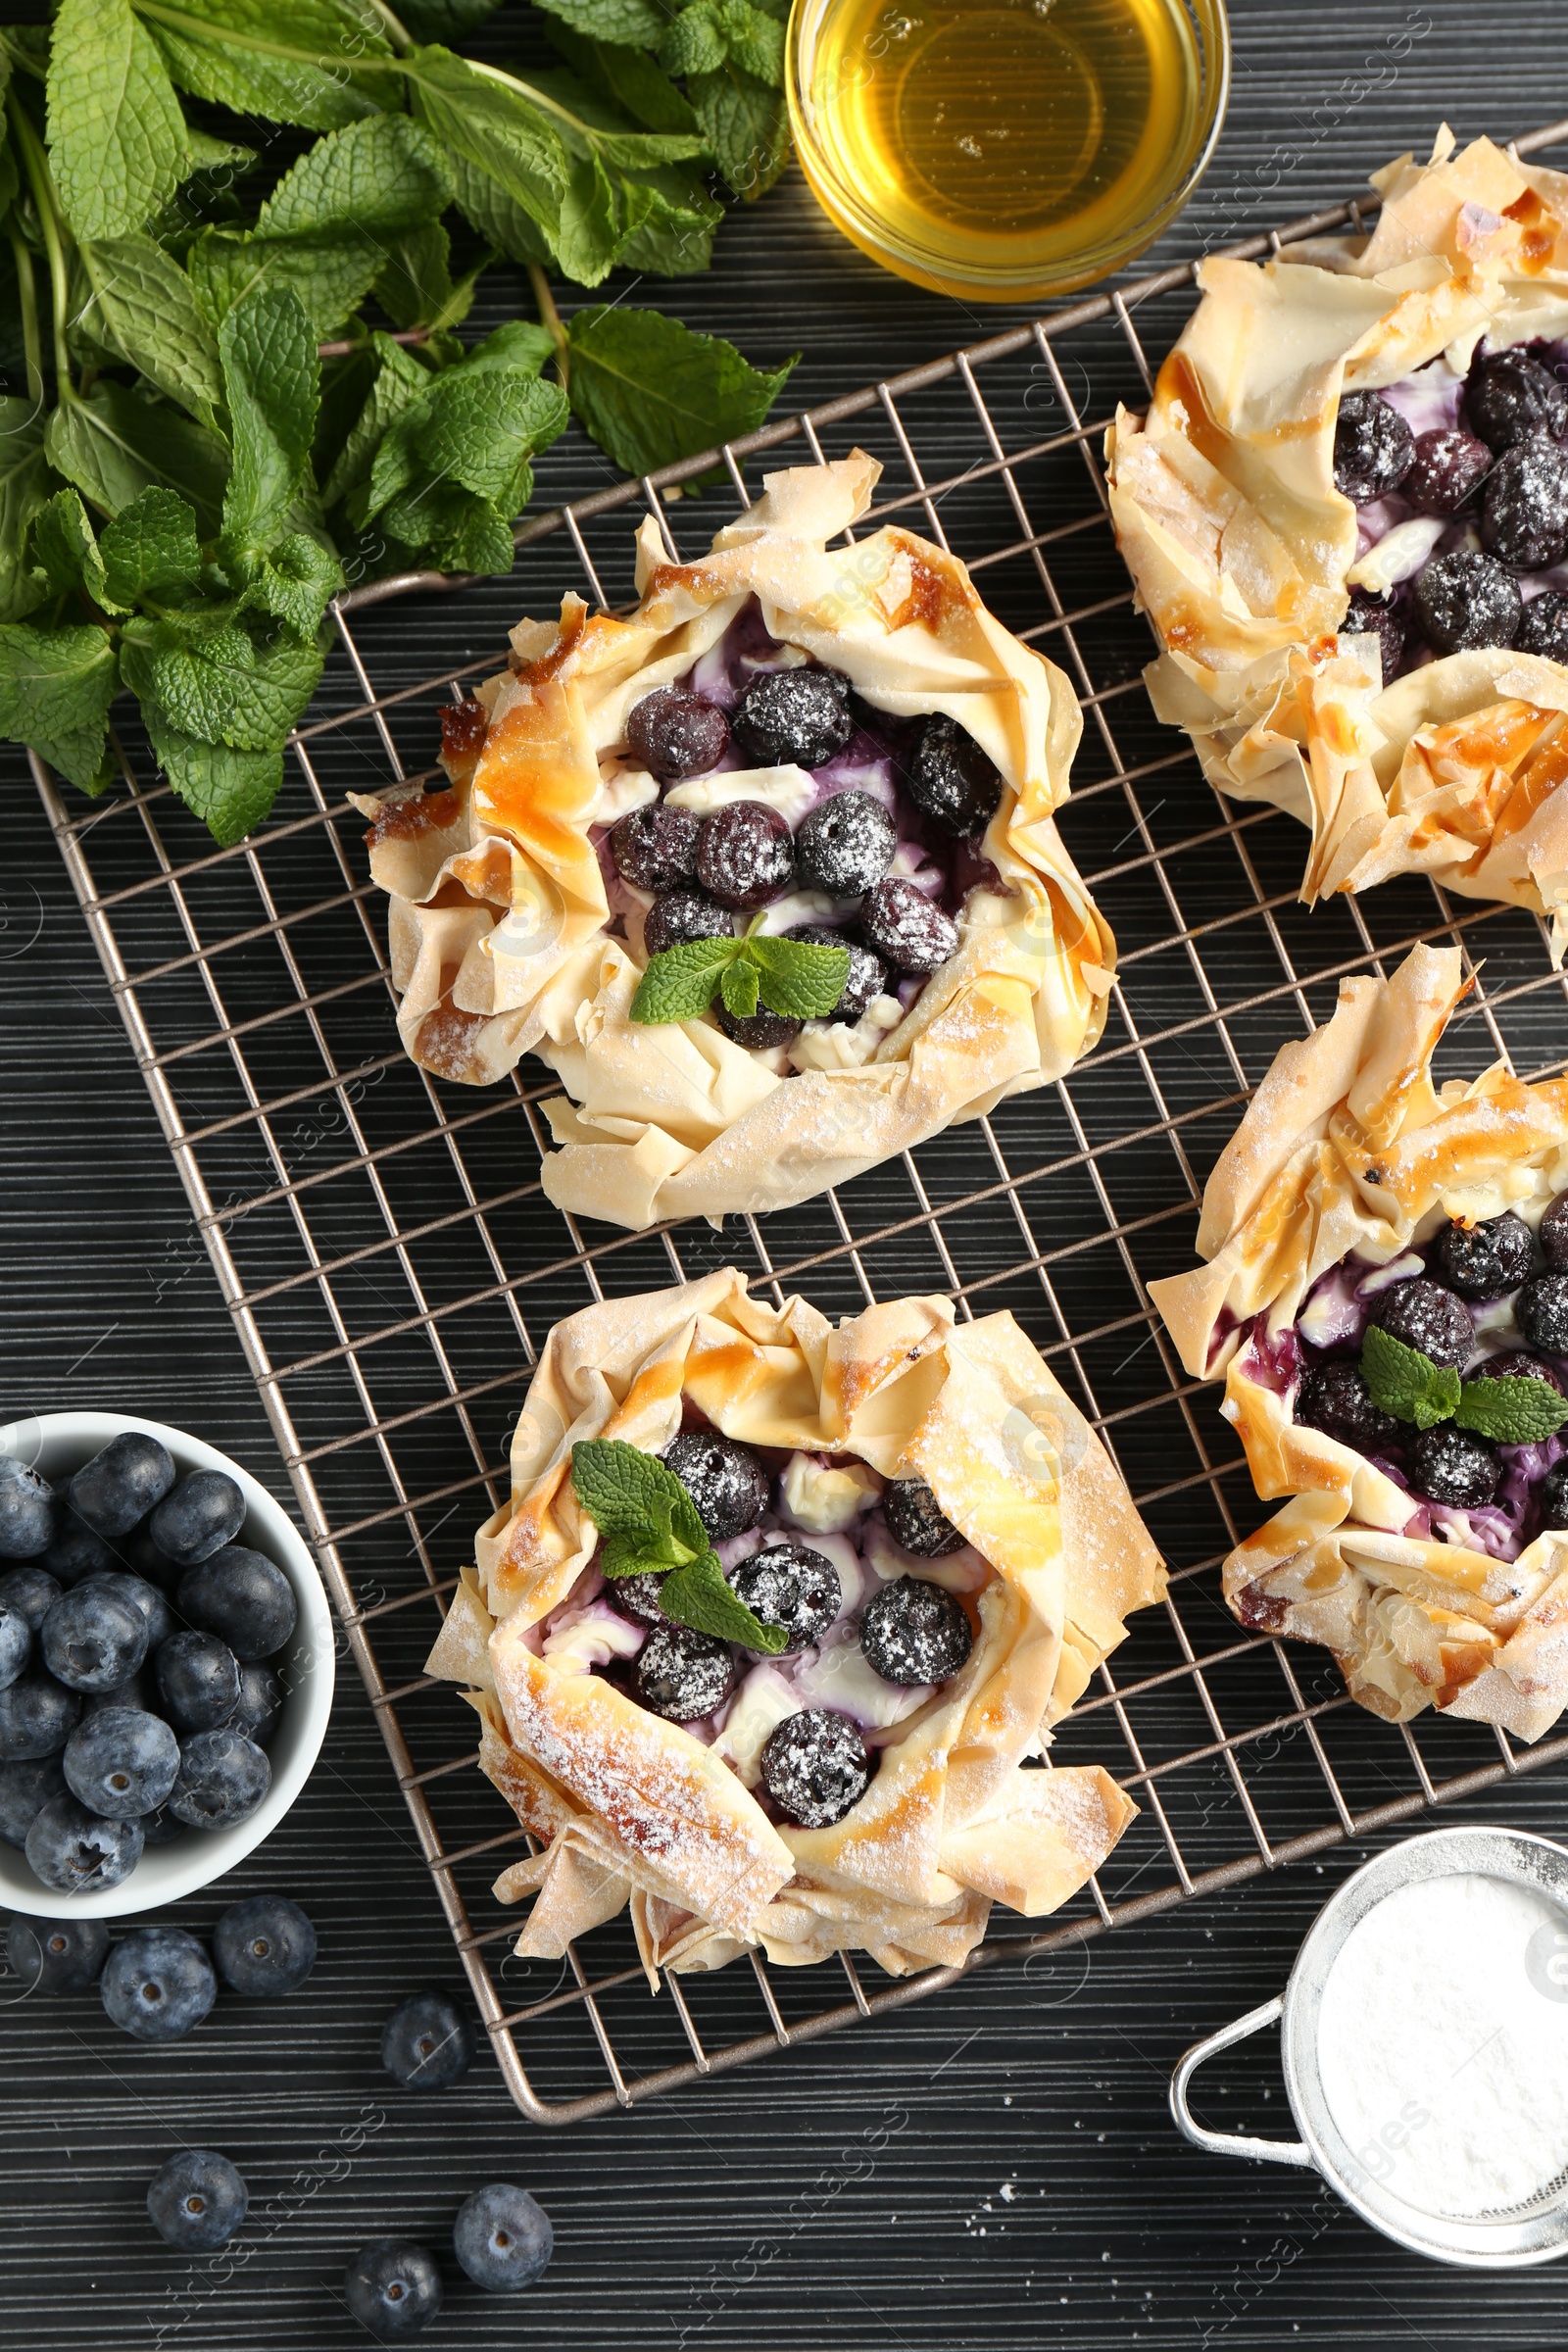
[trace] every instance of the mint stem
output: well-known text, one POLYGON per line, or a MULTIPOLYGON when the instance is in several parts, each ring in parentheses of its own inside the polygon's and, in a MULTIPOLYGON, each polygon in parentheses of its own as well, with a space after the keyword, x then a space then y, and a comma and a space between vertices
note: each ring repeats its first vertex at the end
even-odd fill
POLYGON ((7 111, 33 195, 50 269, 54 350, 57 378, 57 399, 74 398, 66 332, 69 302, 69 284, 57 204, 46 156, 14 91, 7 92, 7 111))
POLYGON ((40 411, 45 405, 42 349, 38 323, 35 281, 31 253, 12 221, 8 221, 8 231, 17 272, 29 396, 40 411))
POLYGON ((530 263, 527 268, 541 321, 549 329, 556 346, 556 365, 563 390, 567 388, 569 377, 569 339, 559 313, 547 275, 540 264, 530 263))

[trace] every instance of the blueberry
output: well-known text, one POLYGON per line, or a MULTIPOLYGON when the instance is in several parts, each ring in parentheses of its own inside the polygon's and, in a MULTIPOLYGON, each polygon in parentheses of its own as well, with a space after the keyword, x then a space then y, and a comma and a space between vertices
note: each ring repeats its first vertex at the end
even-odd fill
POLYGON ((143 1577, 125 1569, 95 1573, 73 1590, 75 1594, 95 1590, 105 1592, 138 1608, 148 1628, 148 1652, 155 1649, 178 1629, 173 1611, 162 1591, 143 1577))
POLYGON ((1538 1242, 1547 1267, 1553 1270, 1568 1269, 1568 1191, 1555 1196, 1544 1212, 1538 1229, 1538 1242))
POLYGON ((800 666, 758 677, 740 701, 733 718, 733 731, 744 748, 760 765, 770 766, 791 763, 812 770, 828 760, 848 743, 854 724, 844 685, 821 668, 800 666))
POLYGON ((1334 440, 1334 479, 1337 490, 1360 506, 1396 490, 1409 471, 1414 459, 1414 437, 1406 420, 1374 391, 1353 391, 1341 395, 1334 440))
POLYGON ((611 1581, 607 1596, 619 1611, 636 1623, 653 1628, 665 1622, 658 1597, 664 1572, 644 1572, 611 1581))
POLYGON ((955 954, 958 944, 957 928, 951 918, 909 879, 890 876, 868 893, 860 907, 860 922, 870 946, 898 972, 913 975, 928 975, 955 954))
POLYGON ((17 1611, 24 1618, 32 1631, 36 1633, 54 1600, 59 1599, 62 1589, 58 1581, 40 1564, 29 1563, 13 1569, 0 1576, 0 1604, 17 1611))
POLYGON ((128 1707, 158 1715, 163 1713, 163 1704, 150 1659, 125 1681, 104 1691, 85 1694, 83 1699, 81 1721, 86 1721, 112 1708, 128 1707))
POLYGON ((21 1849, 36 1815, 50 1799, 65 1792, 65 1779, 59 1753, 0 1763, 0 1841, 21 1849))
POLYGON ((8 1926, 5 1951, 11 1972, 24 1986, 52 1995, 88 1989, 98 1982, 111 1946, 106 1923, 96 1919, 45 1920, 13 1915, 8 1926))
POLYGON ((823 925, 806 923, 792 927, 785 936, 810 944, 844 948, 850 956, 849 972, 843 994, 827 1018, 833 1022, 858 1023, 875 997, 885 993, 887 972, 880 958, 854 937, 823 925))
POLYGON ((194 1936, 178 1928, 157 1926, 135 1930, 113 1949, 99 1984, 104 2007, 111 2022, 139 2039, 159 2043, 183 2037, 209 2013, 216 1997, 217 1982, 208 1954, 194 1936))
POLYGON ((1485 442, 1458 428, 1430 430, 1416 437, 1412 465, 1400 485, 1401 494, 1420 514, 1446 518, 1456 515, 1472 501, 1494 462, 1494 453, 1485 442))
POLYGON ((905 1549, 920 1557, 933 1558, 950 1554, 963 1546, 965 1538, 942 1512, 931 1487, 918 1478, 895 1480, 885 1488, 882 1498, 883 1513, 890 1535, 905 1549))
POLYGON ((271 1785, 271 1765, 265 1751, 245 1735, 226 1727, 186 1734, 179 1741, 179 1769, 168 1802, 176 1819, 191 1828, 227 1828, 247 1820, 263 1802, 271 1785))
POLYGON ((1515 577, 1492 557, 1475 551, 1461 550, 1433 558, 1417 576, 1412 594, 1412 612, 1419 631, 1439 655, 1511 643, 1522 612, 1522 601, 1515 577))
POLYGON ((1529 441, 1503 454, 1488 479, 1483 504, 1482 536, 1485 547, 1503 563, 1520 569, 1544 569, 1559 563, 1568 549, 1568 453, 1551 441, 1529 441))
POLYGON ((1339 635, 1369 635, 1376 638, 1380 651, 1380 675, 1383 686, 1392 684, 1398 671, 1403 655, 1405 628, 1396 606, 1391 601, 1359 588, 1350 590, 1350 600, 1346 615, 1340 624, 1339 635))
POLYGON ((426 1989, 407 1997, 389 2017, 381 2034, 380 2057, 383 2067, 402 2087, 421 2090, 442 2089, 455 2083, 467 2072, 476 2051, 475 2030, 469 2011, 441 1989, 426 1989))
POLYGON ((409 2240, 388 2237, 374 2241, 356 2254, 346 2268, 344 2295, 351 2315, 379 2342, 396 2343, 415 2340, 443 2306, 443 2289, 439 2270, 428 2250, 409 2240))
POLYGON ((0 1690, 6 1689, 24 1673, 31 1657, 33 1639, 32 1629, 24 1615, 18 1609, 0 1601, 0 1690))
POLYGON ((1568 594, 1548 589, 1525 603, 1522 618, 1512 641, 1515 649, 1568 664, 1568 594))
POLYGON ((649 772, 662 781, 673 783, 710 772, 721 761, 729 747, 730 728, 725 712, 716 705, 690 691, 667 686, 644 697, 631 711, 626 728, 627 748, 649 772))
POLYGON ((0 1761, 40 1758, 60 1752, 81 1714, 81 1697, 45 1674, 23 1677, 0 1693, 0 1761))
POLYGON ((1427 1278, 1419 1277, 1397 1283, 1374 1297, 1369 1319, 1402 1344, 1426 1355, 1435 1364, 1461 1370, 1475 1347, 1474 1323, 1468 1307, 1453 1292, 1427 1278))
POLYGON ((1544 1359, 1522 1350, 1513 1350, 1487 1357, 1470 1369, 1466 1386, 1478 1381, 1510 1378, 1530 1378, 1539 1380, 1560 1394, 1568 1394, 1562 1375, 1544 1359))
POLYGON ((969 734, 953 718, 942 713, 927 720, 907 772, 908 797, 921 811, 954 835, 972 834, 987 824, 1001 804, 1004 782, 1000 770, 969 734))
POLYGON ((283 1695, 278 1676, 265 1664, 246 1662, 240 1666, 240 1693, 234 1708, 225 1721, 227 1727, 243 1733, 264 1747, 275 1730, 282 1711, 283 1695))
POLYGON ((235 1991, 250 1997, 275 1997, 293 1992, 308 1979, 317 1957, 318 1941, 314 1924, 300 1905, 286 1898, 264 1894, 235 1903, 220 1916, 213 1935, 213 1955, 217 1972, 235 1991))
POLYGON ((844 1597, 838 1569, 823 1554, 799 1542, 784 1542, 769 1545, 727 1572, 727 1580, 735 1593, 762 1622, 786 1631, 785 1655, 814 1644, 838 1615, 844 1597))
POLYGON ((213 1729, 231 1720, 241 1693, 240 1664, 225 1644, 213 1635, 195 1629, 177 1633, 160 1646, 154 1661, 156 1681, 167 1718, 182 1733, 213 1729))
POLYGON ((26 1835, 24 1848, 28 1865, 42 1885, 61 1892, 83 1893, 112 1888, 129 1876, 142 1855, 144 1835, 136 1820, 105 1818, 89 1810, 70 1793, 53 1797, 40 1809, 26 1835))
POLYGON ((673 1623, 655 1630, 637 1656, 633 1676, 636 1694, 643 1707, 676 1723, 692 1722, 711 1714, 729 1696, 737 1678, 734 1658, 724 1642, 673 1623))
POLYGON ((764 905, 788 890, 794 878, 794 850, 788 824, 780 812, 762 802, 736 801, 714 811, 702 823, 697 854, 697 875, 703 890, 712 899, 730 907, 749 909, 764 905))
POLYGON ((710 1540, 716 1543, 750 1531, 759 1522, 770 1499, 771 1482, 764 1465, 747 1446, 712 1431, 692 1431, 681 1434, 665 1448, 662 1458, 686 1489, 710 1540))
POLYGON ((1540 1496, 1541 1523, 1543 1527, 1561 1531, 1568 1530, 1568 1456, 1563 1456, 1550 1468, 1543 1484, 1540 1496))
POLYGON ((107 1541, 126 1535, 173 1487, 176 1475, 172 1458, 160 1441, 141 1431, 123 1431, 71 1478, 66 1491, 70 1508, 107 1541))
POLYGON ((1472 364, 1465 385, 1465 408, 1470 428, 1494 451, 1501 452, 1539 436, 1560 433, 1568 422, 1568 391, 1541 362, 1520 350, 1506 350, 1478 357, 1472 364))
POLYGON ((205 1559, 237 1537, 245 1516, 245 1498, 237 1482, 221 1471, 200 1470, 185 1477, 152 1509, 145 1532, 157 1550, 168 1560, 187 1568, 205 1559))
POLYGON ((733 913, 697 889, 676 889, 659 898, 644 918, 644 949, 649 957, 682 944, 702 939, 731 937, 734 930, 733 913))
POLYGON ((53 1488, 40 1474, 14 1457, 0 1455, 0 1559, 22 1560, 34 1558, 46 1550, 54 1536, 57 1513, 53 1488))
POLYGON ((773 1050, 793 1043, 802 1032, 803 1021, 796 1017, 778 1014, 760 1006, 755 1014, 743 1016, 732 1013, 720 1002, 714 1005, 715 1016, 722 1032, 737 1044, 754 1051, 773 1050))
POLYGON ((176 1604, 181 1614, 199 1628, 221 1638, 240 1661, 256 1661, 272 1655, 290 1640, 298 1622, 298 1603, 285 1574, 259 1552, 232 1544, 184 1573, 176 1591, 176 1604))
POLYGON ((844 790, 823 801, 803 819, 795 839, 796 863, 803 884, 840 900, 859 897, 887 872, 898 847, 898 829, 893 817, 881 802, 862 790, 844 790))
POLYGON ((1453 1289, 1469 1299, 1494 1300, 1510 1294, 1533 1270, 1535 1259, 1534 1241, 1528 1226, 1515 1212, 1505 1211, 1494 1218, 1471 1226, 1451 1221, 1440 1234, 1437 1256, 1453 1289))
POLYGON ((690 809, 654 804, 631 810, 614 825, 609 839, 618 875, 631 886, 654 894, 664 893, 695 878, 698 841, 702 820, 690 809))
POLYGON ((1375 1404, 1358 1366, 1343 1360, 1332 1360, 1310 1367, 1302 1376, 1295 1399, 1294 1418, 1297 1424, 1318 1430, 1365 1455, 1384 1450, 1399 1439, 1399 1425, 1395 1417, 1375 1404))
POLYGON ((135 1819, 163 1806, 172 1791, 180 1762, 180 1746, 172 1728, 159 1717, 134 1707, 120 1706, 86 1717, 73 1733, 64 1753, 64 1774, 71 1791, 89 1811, 114 1820, 135 1819))
POLYGON ((148 1650, 148 1621, 134 1602, 103 1588, 92 1580, 63 1594, 46 1615, 38 1637, 43 1663, 59 1682, 74 1691, 107 1690, 136 1672, 148 1650))
POLYGON ((943 1682, 958 1671, 970 1656, 973 1639, 969 1621, 959 1601, 941 1585, 906 1575, 881 1586, 861 1614, 859 1633, 860 1649, 875 1672, 885 1680, 905 1688, 943 1682))
POLYGON ((1481 1507, 1493 1501, 1502 1470, 1494 1449, 1484 1438, 1446 1422, 1411 1434, 1406 1446, 1406 1471, 1413 1491, 1433 1501, 1462 1508, 1481 1507))
POLYGON ((140 1819, 147 1848, 164 1846, 184 1838, 187 1829, 173 1814, 168 1803, 140 1819))
POLYGON ((120 1552, 84 1522, 68 1511, 62 1511, 57 1535, 43 1557, 42 1564, 62 1588, 70 1589, 89 1575, 116 1571, 123 1565, 120 1552))
POLYGON ((454 2226, 454 2250, 461 2267, 473 2283, 491 2292, 512 2292, 534 2283, 547 2269, 553 2253, 553 2230, 550 2220, 529 2192, 510 2183, 493 2183, 470 2194, 461 2207, 454 2226))
POLYGON ((1548 1272, 1533 1276, 1523 1284, 1514 1301, 1514 1312, 1518 1324, 1533 1347, 1550 1355, 1568 1355, 1568 1273, 1548 1272))
POLYGON ((119 1557, 111 1564, 128 1569, 167 1593, 176 1582, 181 1572, 179 1564, 173 1561, 156 1544, 149 1532, 147 1523, 143 1523, 117 1546, 119 1557))
POLYGON ((760 1752, 761 1782, 782 1812, 792 1821, 805 1828, 828 1827, 844 1818, 869 1786, 871 1764, 857 1724, 843 1714, 819 1708, 804 1710, 785 1718, 770 1735, 760 1752))
POLYGON ((180 2252, 211 2252, 227 2244, 243 2224, 248 2210, 248 2187, 243 2176, 230 2160, 216 2151, 188 2147, 172 2156, 155 2175, 147 2189, 146 2207, 153 2226, 165 2242, 180 2252))

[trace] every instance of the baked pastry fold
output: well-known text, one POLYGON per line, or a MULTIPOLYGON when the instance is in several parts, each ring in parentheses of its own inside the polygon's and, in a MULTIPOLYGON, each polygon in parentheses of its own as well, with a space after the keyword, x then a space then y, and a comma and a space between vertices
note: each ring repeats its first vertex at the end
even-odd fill
MULTIPOLYGON (((1149 1286, 1188 1372, 1200 1379, 1225 1375, 1224 1415, 1238 1430, 1258 1495, 1293 1499, 1224 1561, 1224 1596, 1241 1623, 1324 1644, 1335 1654, 1353 1697, 1388 1720, 1404 1721, 1430 1706, 1537 1740, 1568 1705, 1568 1534, 1545 1526, 1520 1546, 1541 1509, 1521 1504, 1511 1529, 1498 1510, 1447 1510, 1425 1501, 1393 1467, 1296 1418, 1306 1338, 1335 1339, 1334 1315, 1384 1268, 1419 1278, 1423 1250, 1451 1219, 1468 1228, 1511 1211, 1532 1228, 1568 1182, 1568 1080, 1526 1085, 1497 1062, 1473 1079, 1433 1085, 1431 1055, 1466 988, 1458 951, 1417 947, 1390 979, 1346 978, 1333 1018, 1280 1053, 1205 1186, 1198 1241, 1202 1266, 1149 1286)), ((1504 1447, 1507 1479, 1536 1480, 1563 1448, 1555 1438, 1541 1447, 1504 1447)))
POLYGON ((1162 651, 1145 674, 1157 715, 1190 733, 1209 780, 1228 798, 1271 803, 1311 828, 1302 899, 1366 889, 1396 873, 1422 872, 1461 896, 1523 906, 1549 918, 1555 958, 1568 941, 1568 668, 1552 658, 1492 645, 1431 658, 1385 685, 1377 636, 1343 633, 1352 583, 1381 593, 1414 575, 1445 530, 1416 518, 1368 549, 1355 506, 1334 486, 1334 434, 1343 394, 1403 388, 1415 370, 1440 360, 1450 421, 1458 381, 1477 353, 1568 334, 1568 177, 1477 140, 1460 152, 1445 127, 1425 167, 1404 156, 1372 177, 1384 200, 1371 234, 1304 240, 1261 266, 1216 257, 1199 267, 1202 300, 1160 370, 1147 416, 1121 411, 1107 436, 1110 503, 1117 538, 1162 651))
POLYGON ((542 1105, 558 1150, 544 1159, 543 1189, 560 1207, 636 1229, 672 1216, 759 1211, 798 1201, 1067 1070, 1100 1037, 1116 950, 1054 828, 1083 721, 1067 679, 990 616, 959 561, 895 524, 830 549, 866 510, 880 466, 859 451, 844 461, 768 475, 765 495, 694 564, 667 562, 652 515, 638 533, 637 611, 617 620, 566 596, 559 623, 522 621, 513 633, 512 668, 479 690, 489 723, 481 748, 447 760, 450 790, 354 796, 369 818, 370 872, 390 897, 390 952, 401 1038, 416 1060, 446 1078, 490 1084, 533 1053, 559 1073, 566 1091, 542 1105), (704 1018, 650 1027, 629 1018, 643 965, 628 937, 617 936, 594 832, 619 813, 626 714, 653 690, 687 678, 755 602, 769 636, 846 677, 870 709, 898 720, 946 712, 999 768, 1005 788, 981 843, 991 869, 967 892, 958 920, 960 947, 857 1061, 790 1072, 704 1018))
MULTIPOLYGON (((959 1325, 948 1299, 919 1298, 872 1307, 836 1328, 798 1297, 776 1308, 749 1296, 740 1273, 727 1268, 685 1287, 594 1305, 555 1327, 513 1440, 511 1501, 488 1522, 428 1663, 431 1674, 466 1684, 481 1721, 480 1764, 541 1846, 496 1882, 501 1900, 534 1899, 517 1951, 545 1957, 627 1906, 648 1971, 717 1968, 750 1946, 791 1965, 862 1948, 894 1975, 961 1959, 982 1936, 993 1901, 1038 1918, 1084 1886, 1137 1809, 1100 1767, 1028 1768, 1137 1609, 1162 1594, 1165 1571, 1107 1455, 1009 1314, 959 1325), (957 1579, 975 1633, 967 1663, 886 1729, 872 1733, 880 1765, 862 1797, 828 1829, 774 1820, 735 1767, 723 1722, 694 1731, 651 1712, 615 1684, 540 1641, 545 1619, 599 1590, 597 1536, 569 1482, 572 1446, 606 1436, 659 1452, 696 1413, 725 1436, 804 1461, 811 1492, 870 1504, 893 1472, 923 1478, 971 1549, 913 1568, 957 1579)), ((819 1515, 796 1493, 807 1531, 819 1515)))

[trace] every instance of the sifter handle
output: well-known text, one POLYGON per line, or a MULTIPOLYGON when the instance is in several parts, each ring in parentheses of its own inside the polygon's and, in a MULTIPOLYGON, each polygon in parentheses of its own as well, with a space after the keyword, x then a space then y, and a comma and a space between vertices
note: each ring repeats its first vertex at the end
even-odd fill
POLYGON ((1209 2058, 1281 2019, 1283 2000, 1278 1996, 1235 2021, 1187 2050, 1172 2075, 1169 2097, 1172 2116, 1182 2134, 1195 2145, 1212 2153, 1311 2168, 1314 2162, 1305 2143, 1277 2141, 1254 2136, 1212 2132, 1195 2121, 1188 2104, 1188 2085, 1197 2069, 1209 2058))

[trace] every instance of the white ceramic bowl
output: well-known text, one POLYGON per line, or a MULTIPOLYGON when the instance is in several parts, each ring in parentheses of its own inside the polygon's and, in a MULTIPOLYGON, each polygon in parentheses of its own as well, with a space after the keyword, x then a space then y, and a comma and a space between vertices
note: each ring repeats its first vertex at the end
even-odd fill
POLYGON ((47 1414, 0 1427, 0 1454, 23 1459, 58 1486, 122 1431, 137 1430, 163 1441, 181 1475, 200 1469, 222 1471, 237 1482, 246 1499, 246 1516, 237 1540, 272 1560, 289 1579, 299 1605, 298 1623, 290 1650, 271 1662, 284 1688, 283 1713, 268 1747, 273 1773, 268 1795, 254 1814, 231 1829, 185 1832, 177 1841, 147 1849, 130 1875, 115 1887, 80 1896, 50 1890, 34 1877, 22 1851, 0 1841, 0 1906, 37 1917, 122 1917, 166 1907, 218 1880, 251 1853, 281 1822, 303 1788, 320 1749, 331 1707, 335 1665, 332 1618, 313 1556, 280 1504, 242 1467, 199 1439, 148 1419, 104 1412, 80 1411, 47 1414))

